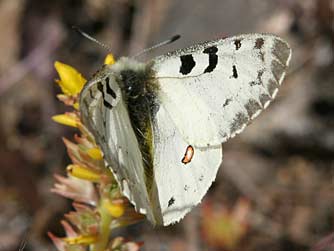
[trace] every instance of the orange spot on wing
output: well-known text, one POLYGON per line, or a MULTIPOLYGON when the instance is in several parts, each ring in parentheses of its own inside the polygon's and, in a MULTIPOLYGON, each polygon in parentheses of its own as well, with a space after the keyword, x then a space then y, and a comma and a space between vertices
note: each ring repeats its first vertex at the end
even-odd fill
POLYGON ((183 164, 187 164, 190 163, 193 157, 194 153, 194 149, 190 144, 186 149, 186 151, 184 155, 184 156, 181 161, 182 161, 183 164))

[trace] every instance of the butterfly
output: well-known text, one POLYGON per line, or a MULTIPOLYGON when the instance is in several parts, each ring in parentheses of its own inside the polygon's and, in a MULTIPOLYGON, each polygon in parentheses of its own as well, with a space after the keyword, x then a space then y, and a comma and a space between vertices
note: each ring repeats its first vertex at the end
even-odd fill
POLYGON ((198 44, 159 56, 146 63, 140 62, 132 58, 122 57, 114 65, 104 65, 85 85, 80 95, 80 110, 83 122, 94 136, 104 155, 105 163, 113 172, 123 193, 133 204, 138 212, 145 214, 154 225, 168 225, 179 221, 195 206, 199 204, 214 180, 223 157, 222 144, 242 131, 250 121, 259 115, 270 103, 274 99, 283 80, 291 57, 291 50, 286 41, 274 35, 264 34, 245 34, 198 44))

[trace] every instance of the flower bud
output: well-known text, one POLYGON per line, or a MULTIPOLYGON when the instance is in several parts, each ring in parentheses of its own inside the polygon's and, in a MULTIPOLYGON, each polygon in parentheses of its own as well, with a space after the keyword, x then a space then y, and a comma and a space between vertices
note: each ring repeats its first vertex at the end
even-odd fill
POLYGON ((101 175, 97 172, 88 168, 77 165, 68 165, 67 168, 68 173, 72 176, 77 178, 86 180, 94 182, 99 182, 101 177, 101 175))

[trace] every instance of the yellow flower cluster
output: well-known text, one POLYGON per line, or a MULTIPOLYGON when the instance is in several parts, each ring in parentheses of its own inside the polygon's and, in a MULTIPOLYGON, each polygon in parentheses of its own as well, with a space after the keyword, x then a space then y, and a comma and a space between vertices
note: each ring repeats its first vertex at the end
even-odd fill
MULTIPOLYGON (((78 95, 79 95, 83 87, 87 81, 75 68, 66 64, 56 61, 54 65, 59 75, 59 79, 56 80, 56 82, 60 87, 63 93, 63 94, 58 95, 58 98, 66 104, 71 105, 77 110, 79 109, 78 99, 78 95)), ((65 125, 73 127, 78 127, 80 120, 79 121, 75 118, 77 117, 71 113, 66 113, 64 114, 56 115, 51 118, 56 122, 65 125)), ((115 63, 115 60, 112 54, 108 54, 103 62, 106 64, 111 65, 115 63)))
MULTIPOLYGON (((128 225, 136 222, 143 217, 136 213, 129 203, 121 194, 114 178, 110 170, 104 166, 103 154, 95 142, 92 136, 80 120, 79 107, 78 102, 80 93, 87 80, 77 70, 70 66, 60 62, 55 62, 55 67, 59 75, 59 79, 55 81, 60 87, 63 93, 56 96, 66 105, 71 106, 76 110, 53 116, 52 119, 56 122, 68 126, 77 128, 81 131, 81 136, 75 135, 75 143, 64 138, 64 142, 67 148, 68 154, 73 163, 67 166, 67 171, 68 177, 55 176, 58 182, 52 191, 75 201, 75 211, 68 214, 69 221, 77 227, 81 231, 77 232, 72 229, 71 225, 64 221, 62 223, 67 234, 66 238, 59 238, 50 233, 50 237, 60 251, 67 250, 68 244, 72 247, 79 245, 81 251, 84 246, 89 246, 89 250, 95 251, 110 250, 108 245, 111 228, 128 225), (90 206, 95 204, 95 208, 90 206)), ((123 239, 116 238, 114 244, 126 245, 130 244, 135 247, 134 251, 139 250, 139 246, 135 243, 123 241, 123 239)), ((115 60, 112 54, 108 54, 105 59, 104 64, 114 64, 115 60)))
POLYGON ((57 61, 54 64, 60 78, 60 80, 56 80, 56 81, 61 88, 62 92, 66 95, 73 96, 78 95, 86 82, 87 81, 77 70, 70 66, 57 61))

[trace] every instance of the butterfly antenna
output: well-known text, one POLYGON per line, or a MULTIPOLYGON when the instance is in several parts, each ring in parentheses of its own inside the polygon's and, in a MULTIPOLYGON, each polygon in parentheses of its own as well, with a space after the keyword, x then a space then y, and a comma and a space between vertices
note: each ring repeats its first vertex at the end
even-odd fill
POLYGON ((27 244, 27 232, 25 232, 23 239, 21 241, 18 251, 24 251, 25 248, 27 244))
POLYGON ((136 58, 142 55, 159 47, 172 43, 177 40, 182 36, 179 35, 175 35, 173 36, 167 40, 166 40, 155 45, 149 48, 147 48, 143 50, 134 56, 132 57, 136 58))
POLYGON ((73 29, 86 38, 91 41, 96 43, 105 49, 110 52, 112 51, 110 46, 107 45, 99 41, 85 32, 81 30, 81 29, 76 26, 72 26, 73 29))

